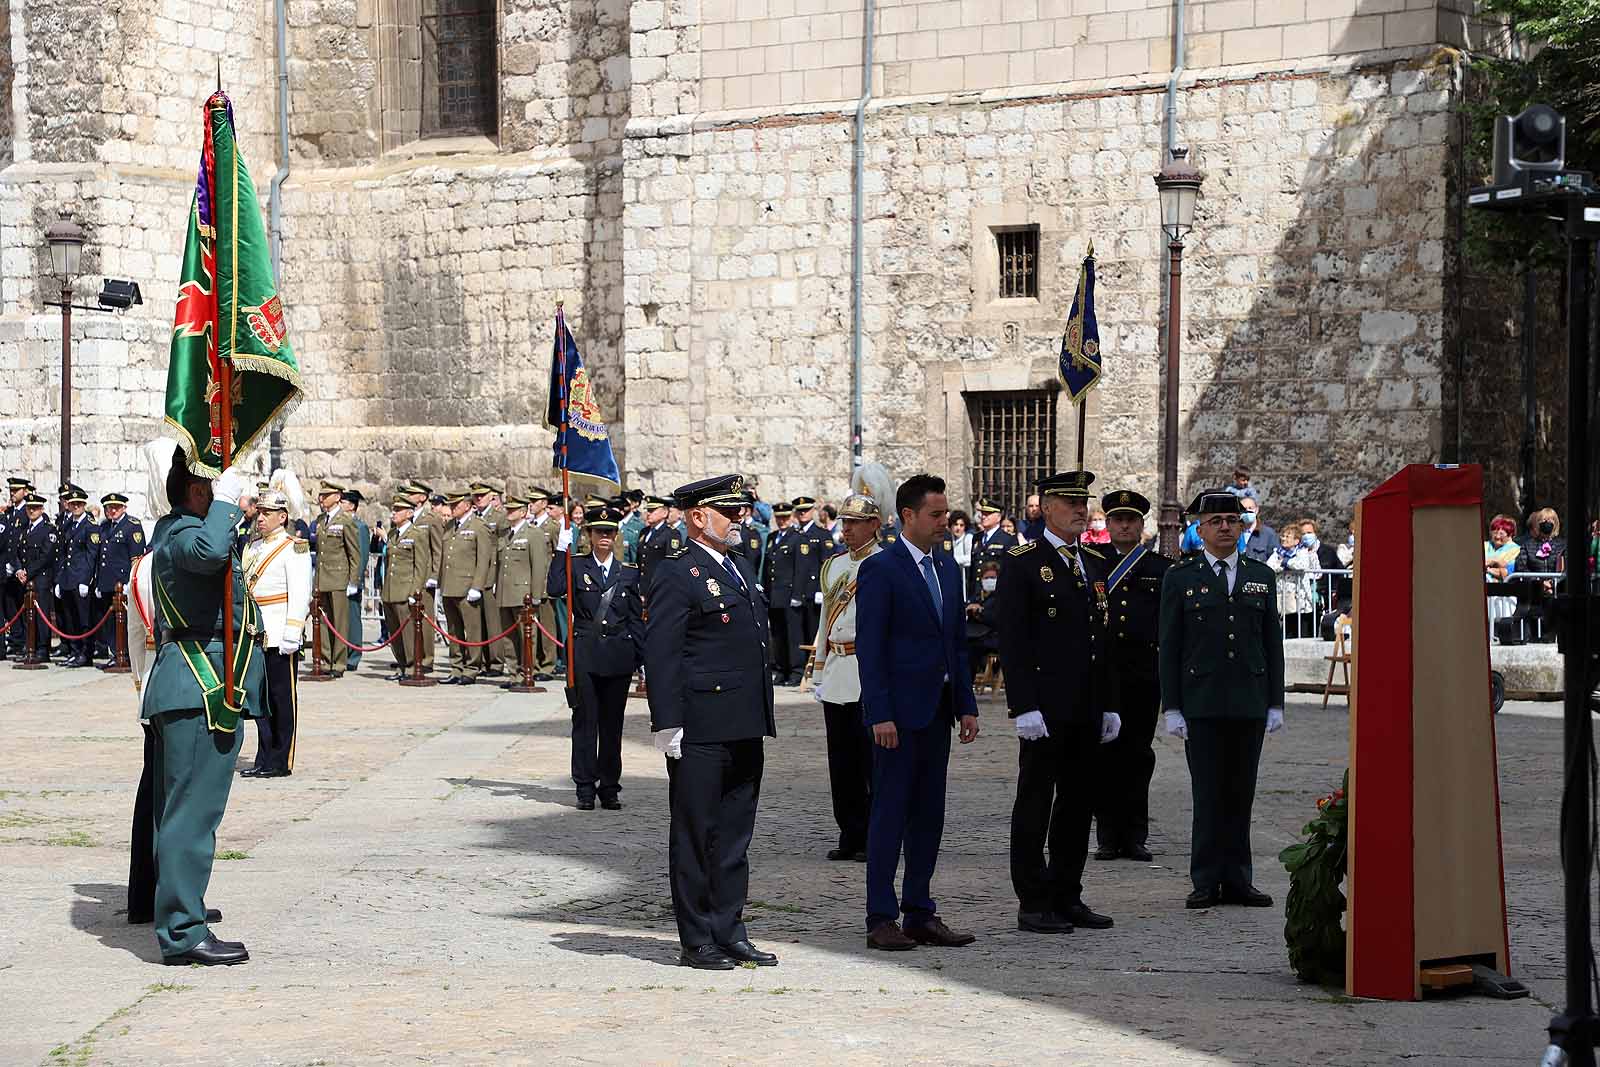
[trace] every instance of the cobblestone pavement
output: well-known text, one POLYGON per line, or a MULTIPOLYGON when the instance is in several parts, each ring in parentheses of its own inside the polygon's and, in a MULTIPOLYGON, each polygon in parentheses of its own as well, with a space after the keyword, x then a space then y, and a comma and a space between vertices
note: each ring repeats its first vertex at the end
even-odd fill
POLYGON ((1090 863, 1085 898, 1117 919, 1115 929, 1046 939, 1016 932, 1006 853, 1016 745, 1000 709, 985 705, 984 736, 952 757, 949 816, 935 890, 947 920, 980 935, 971 948, 871 955, 864 949, 862 866, 823 861, 832 840, 820 708, 782 690, 778 740, 769 743, 748 913, 753 939, 783 956, 779 968, 713 974, 678 969, 665 868, 665 777, 640 700, 629 704, 622 812, 578 813, 567 777, 565 706, 558 688, 531 697, 480 687, 404 690, 376 680, 386 665, 369 656, 360 673, 326 685, 304 684, 296 775, 280 781, 236 781, 208 902, 226 912, 218 934, 248 942, 249 965, 220 970, 161 968, 150 927, 128 927, 123 913, 128 825, 141 757, 130 682, 91 671, 0 672, 5 742, 0 762, 0 1064, 144 1065, 910 1063, 1007 1064, 1536 1063, 1561 986, 1561 909, 1556 839, 1561 724, 1548 707, 1509 707, 1498 723, 1513 960, 1535 998, 1511 1003, 1475 998, 1412 1005, 1357 1001, 1294 981, 1281 943, 1286 876, 1275 860, 1346 764, 1347 715, 1292 700, 1287 731, 1267 741, 1254 832, 1258 884, 1278 900, 1274 909, 1185 912, 1189 803, 1180 746, 1162 739, 1153 798, 1155 863, 1090 863))

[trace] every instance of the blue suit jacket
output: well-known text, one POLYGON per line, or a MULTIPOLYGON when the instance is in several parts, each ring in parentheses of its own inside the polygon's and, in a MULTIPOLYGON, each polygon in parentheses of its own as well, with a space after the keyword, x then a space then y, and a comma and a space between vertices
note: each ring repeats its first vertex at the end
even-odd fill
POLYGON ((942 611, 936 615, 928 587, 901 538, 864 560, 858 572, 856 649, 862 688, 863 716, 868 725, 892 721, 900 728, 920 729, 929 725, 937 711, 944 677, 948 674, 956 716, 977 714, 967 650, 961 575, 952 557, 941 553, 933 556, 943 598, 942 611))

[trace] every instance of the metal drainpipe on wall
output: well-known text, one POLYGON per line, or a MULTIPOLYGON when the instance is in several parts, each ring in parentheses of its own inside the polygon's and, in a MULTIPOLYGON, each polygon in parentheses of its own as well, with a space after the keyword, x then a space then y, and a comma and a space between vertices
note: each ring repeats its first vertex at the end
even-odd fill
MULTIPOLYGON (((281 269, 282 251, 282 185, 289 173, 288 97, 289 93, 289 80, 287 58, 286 0, 274 0, 279 132, 279 165, 271 183, 269 196, 271 240, 270 249, 274 280, 281 299, 282 279, 281 269)), ((269 432, 269 470, 276 470, 282 466, 281 424, 275 423, 269 432)))
POLYGON ((872 84, 875 0, 864 0, 863 33, 862 86, 856 109, 853 153, 854 171, 852 229, 852 272, 851 281, 852 303, 851 342, 851 440, 852 472, 863 463, 862 366, 863 322, 862 308, 864 259, 865 159, 865 135, 866 111, 872 97, 872 84))

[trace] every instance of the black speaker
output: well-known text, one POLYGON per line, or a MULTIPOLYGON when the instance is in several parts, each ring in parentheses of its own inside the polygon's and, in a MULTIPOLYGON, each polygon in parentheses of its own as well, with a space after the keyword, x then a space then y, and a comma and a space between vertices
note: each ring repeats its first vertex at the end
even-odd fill
POLYGON ((1493 183, 1497 186, 1517 185, 1523 172, 1558 172, 1564 169, 1565 117, 1546 105, 1536 103, 1515 116, 1500 116, 1495 123, 1493 145, 1493 183))

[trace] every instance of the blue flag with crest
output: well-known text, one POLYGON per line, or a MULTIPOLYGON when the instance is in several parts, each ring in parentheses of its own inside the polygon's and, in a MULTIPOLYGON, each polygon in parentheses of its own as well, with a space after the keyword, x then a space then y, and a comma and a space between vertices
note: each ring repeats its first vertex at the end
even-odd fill
POLYGON ((617 491, 620 487, 619 471, 611 445, 609 431, 601 413, 597 397, 576 344, 564 320, 564 312, 558 307, 546 423, 557 432, 553 447, 553 469, 568 471, 570 481, 581 485, 585 491, 617 491))
POLYGON ((1102 373, 1102 355, 1094 306, 1095 272, 1093 247, 1092 242, 1085 258, 1062 342, 1059 360, 1059 374, 1072 402, 1079 403, 1089 389, 1096 385, 1102 373))

